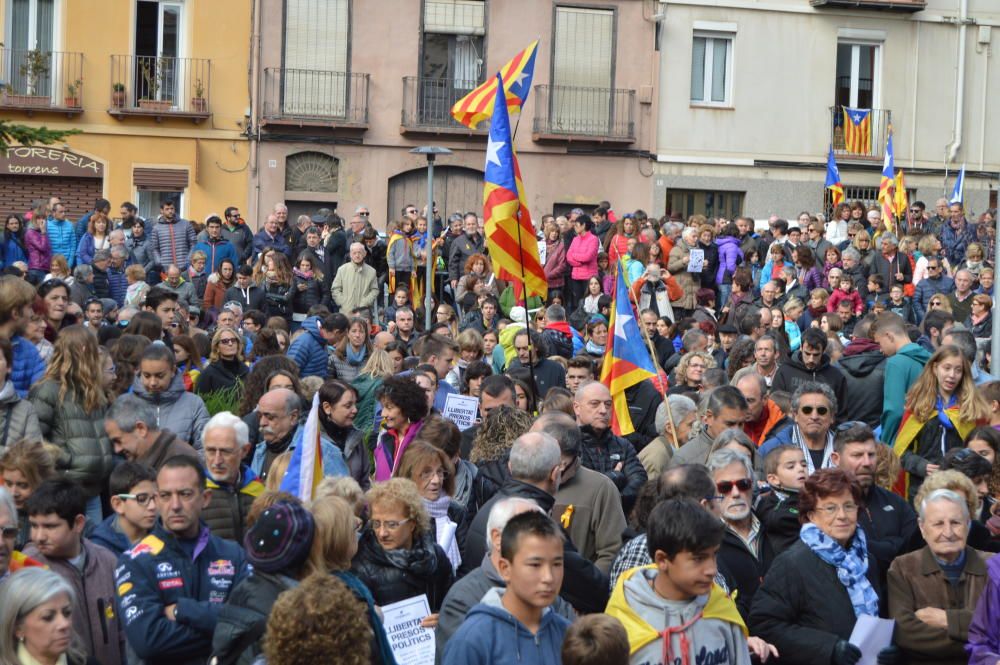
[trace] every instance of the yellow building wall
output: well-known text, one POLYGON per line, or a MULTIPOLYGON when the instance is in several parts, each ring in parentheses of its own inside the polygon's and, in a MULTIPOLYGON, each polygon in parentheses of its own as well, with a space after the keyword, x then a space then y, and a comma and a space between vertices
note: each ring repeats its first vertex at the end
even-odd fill
MULTIPOLYGON (((227 205, 246 206, 248 197, 249 143, 241 133, 250 102, 248 77, 251 23, 250 0, 182 0, 182 57, 211 59, 210 80, 205 82, 211 117, 199 123, 185 118, 171 118, 167 112, 159 122, 152 117, 130 116, 119 120, 107 112, 111 104, 112 70, 111 55, 131 55, 133 51, 136 0, 57 0, 54 51, 83 53, 82 113, 69 119, 66 115, 39 113, 29 117, 25 112, 0 109, 0 118, 32 126, 44 125, 54 129, 78 129, 83 133, 66 138, 68 149, 96 159, 105 165, 104 194, 112 203, 115 214, 120 202, 137 198, 132 182, 133 166, 152 166, 189 169, 189 186, 185 193, 183 215, 202 221, 210 213, 221 213, 227 205)), ((9 0, 0 0, 0 21, 7 22, 9 0)))

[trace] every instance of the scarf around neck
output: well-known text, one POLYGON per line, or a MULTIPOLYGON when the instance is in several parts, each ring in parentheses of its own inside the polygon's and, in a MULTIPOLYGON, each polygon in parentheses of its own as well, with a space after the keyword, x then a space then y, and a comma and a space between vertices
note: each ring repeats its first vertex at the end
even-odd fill
POLYGON ((844 549, 838 542, 820 530, 815 524, 807 523, 800 528, 800 538, 816 556, 836 569, 838 579, 847 591, 856 616, 864 614, 877 617, 879 609, 878 597, 866 575, 869 563, 864 531, 858 526, 848 549, 844 549))
MULTIPOLYGON (((792 439, 794 444, 798 445, 803 451, 807 465, 807 475, 813 474, 816 470, 810 454, 810 450, 802 436, 798 425, 793 425, 792 439)), ((831 455, 834 451, 833 441, 834 437, 832 432, 828 432, 822 462, 820 468, 828 468, 833 465, 830 460, 831 455)))
POLYGON ((434 520, 436 532, 436 542, 446 553, 453 569, 457 571, 462 561, 456 538, 457 524, 449 518, 448 511, 452 497, 442 492, 438 499, 432 501, 427 499, 423 500, 429 514, 434 520))

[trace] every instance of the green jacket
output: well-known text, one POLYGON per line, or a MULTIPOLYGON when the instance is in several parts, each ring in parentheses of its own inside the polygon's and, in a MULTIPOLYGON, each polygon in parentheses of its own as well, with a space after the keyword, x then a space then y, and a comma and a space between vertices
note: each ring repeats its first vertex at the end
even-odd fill
POLYGON ((916 343, 909 343, 888 359, 885 366, 883 407, 880 441, 892 446, 901 423, 907 391, 919 377, 932 354, 916 343))

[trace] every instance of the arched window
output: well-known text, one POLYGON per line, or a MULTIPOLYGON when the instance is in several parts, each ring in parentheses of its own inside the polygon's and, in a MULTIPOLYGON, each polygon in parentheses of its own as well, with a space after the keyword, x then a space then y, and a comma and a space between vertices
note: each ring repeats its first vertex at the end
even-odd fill
POLYGON ((304 152, 288 156, 286 162, 286 170, 285 191, 322 192, 334 193, 338 191, 339 160, 334 157, 319 152, 304 152))

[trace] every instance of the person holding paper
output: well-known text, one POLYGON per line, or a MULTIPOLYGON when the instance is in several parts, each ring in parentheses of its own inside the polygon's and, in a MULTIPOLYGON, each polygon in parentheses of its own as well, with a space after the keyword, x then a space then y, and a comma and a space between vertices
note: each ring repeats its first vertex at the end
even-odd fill
MULTIPOLYGON (((689 270, 692 259, 691 251, 697 249, 698 237, 698 230, 693 227, 686 227, 682 232, 680 239, 670 251, 667 265, 667 269, 683 292, 682 296, 671 301, 672 308, 677 320, 689 316, 696 306, 696 280, 700 282, 700 275, 689 270)), ((703 252, 698 250, 700 256, 703 260, 703 252)))
POLYGON ((986 563, 988 555, 967 546, 970 517, 967 499, 950 489, 938 489, 929 493, 918 505, 920 530, 927 545, 922 549, 897 557, 888 572, 889 614, 899 624, 894 639, 903 650, 911 664, 932 663, 943 665, 963 665, 969 661, 964 647, 968 638, 970 621, 977 602, 988 582, 986 563))
MULTIPOLYGON (((860 485, 849 472, 836 468, 826 468, 816 472, 805 481, 799 496, 799 518, 802 523, 799 540, 773 562, 754 598, 749 618, 751 632, 776 646, 783 665, 854 665, 862 658, 862 651, 849 641, 859 616, 879 617, 881 601, 878 569, 868 552, 866 535, 858 526, 858 514, 864 496, 860 485)), ((895 665, 899 660, 899 649, 888 647, 879 652, 877 662, 881 665, 895 665)))

